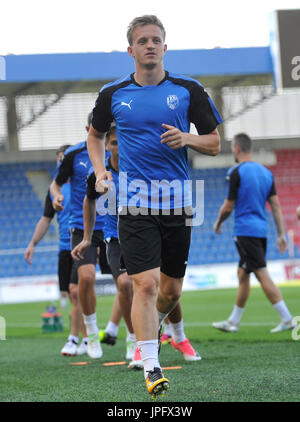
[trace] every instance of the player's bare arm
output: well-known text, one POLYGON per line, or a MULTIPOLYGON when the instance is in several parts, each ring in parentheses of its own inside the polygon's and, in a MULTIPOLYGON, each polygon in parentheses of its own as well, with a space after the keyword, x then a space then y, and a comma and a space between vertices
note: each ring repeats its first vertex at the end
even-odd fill
POLYGON ((60 184, 59 186, 55 180, 51 183, 50 187, 50 191, 53 198, 52 204, 54 209, 57 211, 62 211, 64 208, 62 204, 64 197, 62 194, 61 188, 60 184))
POLYGON ((162 123, 162 127, 167 131, 161 135, 161 143, 168 145, 172 149, 178 149, 187 146, 203 154, 215 156, 220 153, 220 137, 217 129, 208 134, 203 135, 199 135, 188 133, 182 132, 177 128, 173 126, 162 123))
POLYGON ((96 177, 96 181, 95 188, 97 192, 101 193, 105 193, 109 190, 109 185, 106 181, 111 181, 113 180, 112 176, 110 172, 106 171, 105 164, 105 133, 100 132, 96 130, 91 126, 89 132, 87 140, 87 147, 90 159, 92 163, 96 177))
POLYGON ((71 254, 74 260, 78 261, 84 258, 84 254, 87 248, 91 245, 91 241, 96 219, 96 200, 90 200, 85 196, 83 204, 83 211, 84 229, 83 240, 72 250, 71 254))
POLYGON ((269 197, 268 202, 270 203, 277 230, 277 242, 278 248, 280 253, 282 253, 288 248, 284 230, 283 216, 282 215, 279 199, 277 195, 273 195, 269 197))
POLYGON ((229 217, 232 212, 234 208, 235 201, 227 199, 226 198, 219 212, 218 218, 214 225, 214 231, 219 234, 221 234, 221 226, 224 221, 229 217))
POLYGON ((51 221, 51 219, 47 217, 43 216, 42 216, 36 226, 34 233, 30 242, 28 245, 24 254, 25 261, 29 264, 33 264, 32 263, 31 261, 34 254, 34 249, 35 247, 45 235, 47 232, 49 228, 51 221))

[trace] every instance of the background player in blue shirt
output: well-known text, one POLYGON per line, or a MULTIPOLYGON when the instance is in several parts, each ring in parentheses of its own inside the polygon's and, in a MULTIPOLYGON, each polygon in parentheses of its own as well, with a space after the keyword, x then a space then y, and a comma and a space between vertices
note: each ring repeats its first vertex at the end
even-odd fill
POLYGON ((105 214, 104 233, 104 238, 107 243, 106 249, 108 262, 118 289, 118 298, 123 317, 124 317, 129 335, 127 339, 130 346, 126 354, 126 359, 132 359, 136 340, 131 321, 132 287, 132 280, 129 278, 121 259, 121 252, 118 237, 118 212, 117 214, 118 202, 119 170, 119 161, 118 146, 115 126, 112 126, 106 137, 106 148, 111 154, 107 161, 106 168, 112 175, 114 187, 109 193, 109 198, 101 201, 100 194, 96 192, 95 188, 96 176, 92 171, 87 180, 86 196, 84 200, 84 234, 82 242, 75 247, 72 251, 72 255, 75 260, 82 259, 91 242, 91 237, 96 216, 96 207, 98 213, 102 213, 107 206, 110 199, 114 208, 111 213, 105 214))
MULTIPOLYGON (((60 353, 67 356, 81 355, 87 352, 87 339, 85 327, 83 323, 81 308, 79 304, 78 293, 78 281, 76 269, 74 267, 71 255, 71 242, 69 228, 70 202, 70 183, 65 183, 62 187, 62 192, 64 196, 63 207, 65 208, 61 211, 56 213, 52 205, 52 199, 49 190, 45 199, 44 212, 36 226, 34 233, 31 240, 26 249, 24 256, 27 263, 31 264, 31 260, 33 256, 35 247, 42 239, 46 234, 49 228, 54 215, 56 214, 59 227, 59 244, 58 267, 58 276, 60 292, 64 297, 68 295, 72 304, 71 315, 71 331, 67 341, 60 353), (78 343, 80 330, 82 330, 83 339, 81 344, 78 347, 78 343)), ((63 145, 57 151, 57 165, 61 162, 66 150, 71 145, 63 145)))
POLYGON ((112 179, 105 169, 105 133, 109 130, 111 122, 115 119, 119 149, 120 193, 119 236, 122 253, 127 271, 134 281, 134 294, 132 308, 132 320, 143 362, 147 390, 153 397, 169 388, 169 381, 163 376, 158 358, 158 346, 157 331, 163 320, 176 305, 180 297, 189 252, 191 227, 186 224, 186 217, 192 202, 191 192, 184 188, 184 181, 190 180, 186 148, 190 147, 201 153, 215 155, 220 152, 220 138, 216 126, 223 121, 208 95, 199 82, 185 76, 170 73, 164 69, 163 58, 167 48, 165 41, 165 29, 156 16, 148 15, 133 19, 128 29, 127 36, 129 44, 128 52, 135 62, 135 73, 102 87, 93 112, 92 126, 88 138, 88 150, 96 175, 96 191, 105 192, 108 188, 107 181, 112 179), (195 124, 199 135, 189 134, 191 121, 195 124), (162 186, 167 187, 173 182, 177 186, 166 194, 162 186))
MULTIPOLYGON (((83 202, 86 190, 86 180, 91 164, 88 153, 86 142, 84 141, 76 144, 65 151, 64 158, 58 171, 57 175, 50 186, 50 190, 53 197, 53 207, 57 210, 63 209, 62 203, 63 199, 61 188, 66 181, 70 178, 71 193, 69 226, 71 230, 71 243, 72 249, 83 239, 83 202)), ((75 263, 79 279, 79 297, 82 308, 84 322, 87 330, 88 338, 88 355, 92 358, 100 358, 103 354, 99 339, 97 323, 95 283, 96 276, 95 271, 98 258, 97 247, 105 248, 105 244, 103 240, 103 230, 104 220, 103 216, 98 215, 95 224, 92 244, 86 252, 83 260, 75 263)), ((91 115, 89 115, 86 129, 88 132, 91 119, 91 115)))
POLYGON ((235 208, 234 225, 235 242, 240 256, 238 271, 239 285, 236 302, 232 313, 227 321, 215 322, 212 326, 223 331, 232 332, 238 331, 240 322, 250 291, 250 272, 254 273, 267 297, 279 315, 282 321, 278 326, 271 330, 272 333, 288 330, 294 327, 291 315, 283 299, 280 291, 271 278, 267 269, 265 258, 267 243, 267 231, 268 227, 266 211, 266 200, 270 203, 278 234, 277 245, 282 254, 287 248, 282 215, 273 177, 272 172, 260 164, 253 161, 251 156, 252 146, 251 140, 247 134, 242 133, 235 135, 232 144, 232 150, 235 160, 238 164, 229 170, 227 178, 229 183, 227 198, 220 210, 218 218, 214 226, 215 232, 221 234, 221 225, 235 208))

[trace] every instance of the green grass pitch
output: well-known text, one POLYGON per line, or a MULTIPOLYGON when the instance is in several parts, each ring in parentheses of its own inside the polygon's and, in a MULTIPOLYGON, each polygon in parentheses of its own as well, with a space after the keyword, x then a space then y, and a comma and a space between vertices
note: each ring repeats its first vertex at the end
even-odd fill
MULTIPOLYGON (((170 380, 170 388, 165 397, 157 400, 167 402, 300 402, 300 341, 292 340, 291 331, 277 334, 270 334, 270 329, 279 323, 279 318, 266 298, 260 288, 252 288, 249 301, 243 317, 239 333, 224 333, 211 328, 211 322, 228 318, 232 309, 236 293, 236 289, 227 289, 206 291, 184 292, 181 301, 183 309, 186 334, 195 348, 202 355, 202 360, 197 362, 185 362, 181 354, 169 345, 162 345, 160 360, 162 366, 182 366, 182 369, 164 371, 164 375, 170 380)), ((64 333, 43 334, 41 330, 41 314, 45 311, 47 303, 43 302, 0 306, 0 314, 6 319, 6 340, 0 341, 0 402, 153 402, 146 390, 142 371, 128 370, 127 365, 117 366, 103 366, 104 362, 125 361, 125 328, 122 322, 116 346, 103 345, 104 356, 98 360, 91 360, 88 356, 66 357, 60 355, 60 351, 68 335, 69 323, 68 317, 70 306, 63 311, 64 333), (71 367, 70 362, 87 361, 88 365, 71 367)), ((293 316, 299 315, 299 287, 282 287, 281 290, 293 316)), ((99 327, 104 327, 109 317, 113 298, 110 296, 98 298, 97 310, 99 327)))

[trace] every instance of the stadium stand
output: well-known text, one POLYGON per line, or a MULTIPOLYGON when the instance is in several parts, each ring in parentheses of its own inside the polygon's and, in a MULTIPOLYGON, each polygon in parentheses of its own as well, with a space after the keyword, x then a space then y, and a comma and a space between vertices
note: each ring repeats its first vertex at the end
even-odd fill
POLYGON ((276 151, 277 163, 275 166, 270 167, 270 168, 274 175, 276 182, 278 195, 280 199, 282 210, 284 215, 284 219, 287 231, 291 229, 294 233, 294 239, 296 246, 296 256, 299 257, 300 241, 300 227, 299 223, 295 217, 296 209, 300 202, 300 150, 296 150, 282 150, 276 151))
MULTIPOLYGON (((0 277, 5 277, 39 275, 55 274, 57 266, 57 234, 53 224, 50 228, 49 233, 40 243, 31 266, 24 261, 23 253, 32 235, 33 230, 43 211, 43 198, 39 198, 26 175, 27 172, 37 171, 47 172, 51 178, 55 168, 55 162, 32 162, 22 163, 0 164, 0 236, 1 248, 0 252, 2 263, 0 270, 0 277)), ((204 180, 204 222, 201 226, 192 228, 192 242, 189 260, 189 265, 201 265, 219 263, 237 262, 238 258, 232 235, 233 231, 233 214, 224 224, 221 236, 215 234, 212 228, 226 193, 226 183, 225 179, 228 168, 220 168, 216 169, 191 169, 192 180, 204 180)), ((275 177, 277 189, 284 215, 286 230, 293 230, 295 234, 295 258, 300 257, 300 226, 295 216, 296 206, 300 204, 300 176, 299 172, 300 164, 300 150, 276 150, 277 164, 270 167, 275 177)), ((276 228, 271 215, 270 209, 268 209, 269 230, 267 260, 288 259, 288 252, 279 255, 276 244, 276 228)))
POLYGON ((27 171, 36 171, 47 172, 52 179, 55 167, 55 162, 31 162, 29 163, 14 163, 0 164, 0 240, 1 244, 0 253, 0 257, 2 264, 0 267, 0 277, 25 276, 56 273, 57 261, 57 235, 54 225, 50 226, 49 233, 39 245, 40 249, 47 247, 45 251, 37 252, 34 261, 33 265, 29 266, 24 260, 24 250, 30 240, 36 224, 43 212, 43 198, 39 198, 26 176, 27 171))
MULTIPOLYGON (((239 258, 232 238, 233 228, 233 213, 222 228, 222 235, 215 234, 212 229, 213 225, 217 218, 218 211, 223 202, 226 192, 226 183, 225 179, 228 168, 220 168, 218 169, 192 170, 192 179, 204 179, 204 222, 202 226, 193 228, 192 235, 192 241, 189 262, 190 265, 200 265, 217 263, 236 262, 239 258)), ((296 208, 300 203, 300 175, 299 171, 300 165, 300 150, 278 150, 276 153, 277 161, 276 165, 269 167, 274 175, 277 188, 277 192, 281 203, 286 231, 293 230, 295 243, 295 258, 300 258, 300 225, 296 218, 296 208)), ((276 229, 269 206, 267 207, 269 228, 268 241, 267 260, 289 259, 288 251, 281 255, 278 251, 276 241, 277 237, 276 233, 276 229)))

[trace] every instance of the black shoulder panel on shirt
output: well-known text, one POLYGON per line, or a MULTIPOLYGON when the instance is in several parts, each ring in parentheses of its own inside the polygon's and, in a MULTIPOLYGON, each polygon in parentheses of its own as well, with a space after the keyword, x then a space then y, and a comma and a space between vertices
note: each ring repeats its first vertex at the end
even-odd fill
POLYGON ((71 151, 66 155, 64 157, 59 168, 58 173, 55 179, 56 183, 60 186, 61 186, 68 181, 67 180, 73 175, 73 165, 75 156, 88 148, 87 147, 86 144, 83 148, 75 149, 71 151))
POLYGON ((54 208, 53 207, 50 195, 50 191, 48 190, 45 200, 44 205, 44 209, 43 216, 51 219, 53 218, 56 212, 54 208))
POLYGON ((194 123, 198 133, 200 135, 209 133, 216 129, 216 128, 219 123, 214 113, 210 104, 210 100, 209 96, 205 90, 202 85, 193 80, 186 79, 173 77, 168 75, 167 78, 175 84, 180 85, 184 87, 189 91, 190 95, 189 120, 194 123))
POLYGON ((108 131, 113 120, 113 117, 111 111, 111 102, 113 93, 118 90, 131 84, 132 80, 131 79, 119 83, 114 85, 110 85, 104 89, 100 92, 96 101, 93 111, 92 121, 92 125, 94 129, 102 133, 104 133, 108 131))
POLYGON ((240 180, 239 167, 241 166, 236 166, 229 176, 229 189, 227 199, 230 200, 236 200, 237 198, 238 193, 238 189, 240 185, 240 180))

